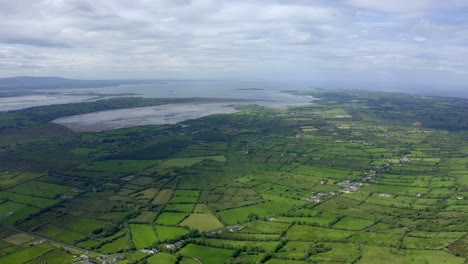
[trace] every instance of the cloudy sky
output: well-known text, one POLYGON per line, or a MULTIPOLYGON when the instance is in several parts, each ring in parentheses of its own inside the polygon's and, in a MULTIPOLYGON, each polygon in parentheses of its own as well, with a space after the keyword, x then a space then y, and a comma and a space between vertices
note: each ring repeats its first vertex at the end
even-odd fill
POLYGON ((468 0, 333 0, 283 0, 114 0, 0 0, 0 77, 20 75, 59 76, 78 78, 125 78, 260 79, 305 81, 311 85, 352 86, 394 85, 403 87, 420 86, 439 86, 462 87, 468 83, 468 0))

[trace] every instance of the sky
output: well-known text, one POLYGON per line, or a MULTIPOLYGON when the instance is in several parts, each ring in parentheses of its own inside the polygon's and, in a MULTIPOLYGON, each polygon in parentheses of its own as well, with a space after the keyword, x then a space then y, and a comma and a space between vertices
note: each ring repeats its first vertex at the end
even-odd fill
POLYGON ((310 86, 355 87, 398 87, 402 89, 468 89, 468 0, 315 0, 136 0, 0 0, 0 77, 24 75, 37 76, 57 76, 86 79, 238 79, 303 82, 310 86))

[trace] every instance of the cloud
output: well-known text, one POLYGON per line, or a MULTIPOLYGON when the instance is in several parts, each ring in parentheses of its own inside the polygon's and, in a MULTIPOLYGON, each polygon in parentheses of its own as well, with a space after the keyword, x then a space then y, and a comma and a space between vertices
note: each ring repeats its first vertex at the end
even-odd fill
POLYGON ((369 0, 351 0, 350 3, 356 6, 361 8, 383 12, 398 13, 422 12, 434 6, 435 1, 431 0, 410 0, 412 1, 404 0, 381 1, 369 0))
POLYGON ((318 44, 318 40, 309 33, 305 32, 300 32, 295 31, 288 33, 288 43, 295 45, 305 45, 318 44))
POLYGON ((415 36, 417 37, 413 37, 413 40, 419 42, 423 42, 427 39, 423 37, 415 36))
POLYGON ((336 18, 338 11, 333 9, 319 6, 312 6, 290 5, 280 5, 276 4, 262 9, 262 13, 261 11, 258 15, 258 19, 260 20, 276 22, 280 21, 297 22, 304 23, 311 22, 330 21, 336 18))
POLYGON ((456 0, 438 1, 423 0, 405 1, 344 0, 340 1, 260 0, 114 0, 34 0, 0 1, 0 13, 2 20, 0 31, 0 76, 17 75, 64 75, 70 77, 105 78, 222 78, 280 78, 322 80, 338 83, 342 76, 355 79, 371 79, 383 72, 401 76, 401 71, 443 76, 448 83, 454 80, 453 75, 459 76, 457 81, 468 81, 468 77, 462 77, 468 64, 459 54, 468 54, 468 22, 463 19, 467 1, 456 0), (30 72, 24 65, 41 65, 30 72))
POLYGON ((424 16, 433 11, 440 12, 453 11, 461 9, 468 7, 468 2, 464 0, 446 0, 442 1, 434 0, 410 0, 412 1, 404 0, 381 1, 369 0, 348 0, 350 4, 356 7, 373 11, 395 14, 403 14, 413 16, 424 16))
POLYGON ((33 46, 50 47, 59 47, 64 48, 69 47, 69 45, 65 43, 58 42, 50 39, 45 38, 41 39, 40 38, 20 37, 16 37, 0 36, 0 43, 10 44, 27 45, 33 46))

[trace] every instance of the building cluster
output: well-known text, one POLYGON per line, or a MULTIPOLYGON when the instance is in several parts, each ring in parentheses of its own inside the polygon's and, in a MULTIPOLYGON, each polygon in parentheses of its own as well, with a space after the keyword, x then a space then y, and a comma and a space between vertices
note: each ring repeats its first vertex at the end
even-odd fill
POLYGON ((184 246, 186 242, 184 241, 186 240, 182 240, 169 244, 166 245, 166 249, 170 250, 171 251, 175 251, 179 249, 184 246))
POLYGON ((359 191, 360 189, 363 185, 363 183, 359 182, 353 182, 350 180, 345 180, 343 181, 338 183, 339 187, 340 186, 344 188, 340 190, 341 192, 348 193, 359 191))
POLYGON ((141 249, 140 252, 150 255, 151 255, 155 254, 159 252, 156 248, 151 248, 153 249, 141 249))
POLYGON ((44 243, 44 240, 40 240, 33 242, 28 245, 30 246, 36 246, 41 244, 44 243))
POLYGON ((114 264, 122 260, 123 258, 120 256, 118 256, 112 259, 105 260, 101 263, 104 264, 114 264))

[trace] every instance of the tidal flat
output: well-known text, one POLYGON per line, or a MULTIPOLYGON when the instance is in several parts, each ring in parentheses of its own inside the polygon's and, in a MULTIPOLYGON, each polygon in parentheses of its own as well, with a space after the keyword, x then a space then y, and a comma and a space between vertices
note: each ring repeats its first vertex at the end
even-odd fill
POLYGON ((0 112, 5 111, 19 110, 32 107, 49 105, 56 104, 62 104, 82 102, 93 100, 96 100, 103 97, 97 95, 88 94, 90 95, 67 94, 61 93, 52 94, 45 93, 41 94, 33 94, 17 96, 0 97, 0 112))
MULTIPOLYGON (((53 123, 61 124, 75 131, 95 132, 130 127, 148 125, 175 124, 185 120, 194 119, 215 114, 227 114, 237 112, 234 108, 237 105, 255 104, 272 108, 284 109, 292 105, 304 105, 311 102, 310 96, 300 96, 278 90, 253 88, 247 85, 235 85, 224 82, 172 82, 167 84, 124 85, 116 87, 93 88, 85 90, 98 94, 124 94, 135 93, 137 97, 150 98, 226 98, 221 102, 217 103, 211 102, 183 103, 154 106, 108 110, 58 118, 53 123)), ((55 91, 67 93, 82 92, 82 89, 64 89, 55 91)))
POLYGON ((102 111, 78 115, 59 118, 52 122, 63 125, 75 131, 84 132, 97 132, 106 130, 130 127, 148 125, 175 124, 185 120, 194 119, 214 114, 228 114, 236 112, 232 103, 181 103, 177 104, 170 104, 155 106, 122 109, 102 111))
POLYGON ((166 83, 137 84, 112 87, 56 89, 31 91, 27 94, 0 97, 0 111, 10 111, 24 109, 32 107, 72 103, 87 102, 120 97, 163 98, 173 99, 180 98, 189 100, 189 102, 178 103, 174 104, 170 102, 166 105, 132 107, 124 106, 120 109, 104 110, 61 117, 51 122, 63 125, 75 131, 95 132, 136 126, 170 124, 175 124, 185 120, 194 119, 215 114, 227 114, 237 112, 234 108, 237 105, 255 104, 272 108, 284 109, 293 105, 305 105, 311 103, 311 98, 280 91, 280 87, 266 87, 248 83, 237 83, 214 81, 173 81, 166 83), (208 100, 194 100, 198 102, 191 102, 191 98, 205 98, 208 100), (217 98, 224 98, 218 102, 217 98))

